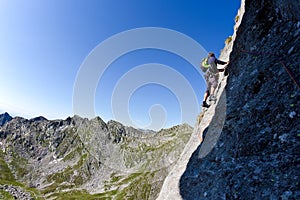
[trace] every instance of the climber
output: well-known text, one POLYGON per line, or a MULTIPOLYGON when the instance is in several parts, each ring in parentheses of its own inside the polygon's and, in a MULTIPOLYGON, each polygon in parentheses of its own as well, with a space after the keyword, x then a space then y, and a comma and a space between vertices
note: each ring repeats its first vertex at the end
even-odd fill
POLYGON ((207 64, 209 64, 209 67, 205 73, 204 78, 205 76, 206 86, 206 91, 204 95, 204 98, 202 106, 203 107, 209 108, 211 106, 206 102, 209 96, 209 101, 216 101, 216 98, 214 93, 216 88, 217 88, 219 76, 219 71, 225 71, 223 70, 227 67, 226 66, 222 69, 218 69, 217 67, 217 63, 218 64, 224 65, 230 63, 228 62, 230 61, 226 62, 219 60, 216 58, 214 53, 210 52, 208 55, 207 64))

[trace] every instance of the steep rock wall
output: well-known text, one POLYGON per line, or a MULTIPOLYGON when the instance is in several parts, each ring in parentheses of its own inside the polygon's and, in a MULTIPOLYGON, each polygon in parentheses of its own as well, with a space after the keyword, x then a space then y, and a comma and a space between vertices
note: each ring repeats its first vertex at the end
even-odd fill
MULTIPOLYGON (((245 10, 241 23, 237 31, 230 58, 229 73, 225 90, 226 96, 226 119, 220 137, 213 149, 206 157, 200 157, 204 142, 211 139, 212 135, 204 134, 204 141, 193 153, 179 182, 180 199, 300 199, 299 181, 300 175, 300 150, 300 126, 299 122, 300 110, 300 90, 298 85, 300 78, 300 40, 300 2, 289 0, 246 0, 241 2, 245 10)), ((217 108, 214 116, 223 115, 217 108)))

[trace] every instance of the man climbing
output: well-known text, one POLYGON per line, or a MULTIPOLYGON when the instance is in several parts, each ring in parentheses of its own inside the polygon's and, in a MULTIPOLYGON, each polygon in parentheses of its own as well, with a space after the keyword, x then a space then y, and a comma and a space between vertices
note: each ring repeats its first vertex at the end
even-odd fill
MULTIPOLYGON (((224 72, 225 67, 222 69, 221 70, 217 68, 217 64, 219 64, 224 65, 230 63, 228 62, 230 61, 226 62, 219 60, 216 58, 214 53, 210 52, 208 55, 208 57, 206 60, 208 68, 206 71, 204 76, 206 81, 206 91, 204 95, 204 98, 202 106, 203 107, 209 108, 211 106, 206 102, 208 98, 208 96, 210 101, 214 101, 216 100, 215 93, 214 95, 216 87, 217 88, 219 76, 219 70, 221 71, 223 70, 224 72)), ((200 64, 203 65, 203 63, 200 64)))

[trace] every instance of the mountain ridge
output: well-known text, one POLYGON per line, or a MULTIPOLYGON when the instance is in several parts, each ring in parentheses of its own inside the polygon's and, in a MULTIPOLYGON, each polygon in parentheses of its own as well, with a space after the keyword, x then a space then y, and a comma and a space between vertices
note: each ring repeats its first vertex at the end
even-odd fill
POLYGON ((41 198, 52 198, 59 199, 63 196, 71 199, 75 192, 86 198, 109 196, 111 198, 139 198, 146 195, 148 199, 154 199, 160 189, 163 178, 177 159, 193 128, 186 124, 176 126, 156 132, 152 131, 142 131, 131 127, 127 127, 116 121, 110 121, 106 124, 99 116, 92 119, 82 118, 76 115, 62 120, 48 120, 43 117, 28 119, 20 117, 15 117, 0 127, 0 144, 2 164, 7 170, 7 174, 0 177, 0 186, 8 188, 15 187, 14 181, 23 184, 24 192, 28 191, 28 187, 33 190, 35 195, 41 198), (140 190, 131 189, 138 181, 140 190))

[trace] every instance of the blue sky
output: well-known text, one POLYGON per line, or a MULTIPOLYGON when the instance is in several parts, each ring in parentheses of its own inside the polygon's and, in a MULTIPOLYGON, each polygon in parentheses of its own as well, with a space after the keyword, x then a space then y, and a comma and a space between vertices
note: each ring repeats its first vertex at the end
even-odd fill
MULTIPOLYGON (((104 41, 122 32, 143 27, 158 27, 176 31, 189 37, 201 45, 205 50, 215 52, 218 56, 224 45, 224 41, 228 36, 233 34, 234 19, 240 6, 240 0, 222 1, 204 1, 154 0, 150 1, 136 0, 122 1, 109 0, 105 1, 88 0, 84 1, 72 0, 30 0, 26 1, 0 0, 0 112, 8 111, 13 116, 17 115, 29 118, 42 115, 49 119, 62 119, 74 115, 73 102, 74 85, 82 64, 96 47, 104 41)), ((156 129, 162 127, 167 127, 184 122, 193 125, 196 120, 194 115, 199 112, 205 88, 204 81, 195 68, 183 58, 173 53, 158 49, 145 48, 127 53, 114 60, 99 79, 94 96, 94 106, 95 115, 98 115, 106 121, 114 119, 136 127, 156 129), (181 100, 177 92, 186 90, 184 84, 168 75, 160 73, 159 69, 155 72, 163 78, 169 79, 178 84, 175 92, 171 87, 155 82, 150 82, 139 87, 129 95, 129 99, 115 101, 114 91, 118 91, 118 84, 122 84, 121 80, 132 70, 148 63, 161 64, 169 67, 159 66, 174 72, 174 78, 177 73, 183 76, 189 83, 196 96, 199 106, 195 109, 191 107, 191 119, 183 119, 182 114, 181 100), (121 101, 125 101, 126 109, 133 123, 130 123, 123 119, 121 114, 114 113, 119 106, 123 106, 121 101), (156 119, 160 122, 155 126, 150 126, 152 120, 156 119)), ((143 73, 139 78, 146 79, 148 75, 143 73)), ((201 56, 199 52, 199 58, 194 58, 201 60, 201 56)))

